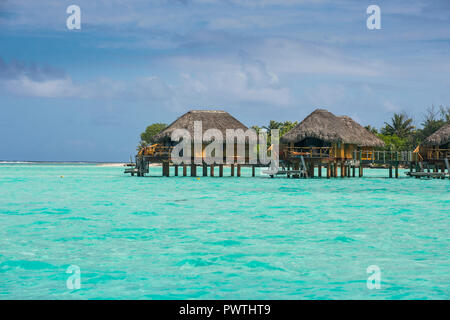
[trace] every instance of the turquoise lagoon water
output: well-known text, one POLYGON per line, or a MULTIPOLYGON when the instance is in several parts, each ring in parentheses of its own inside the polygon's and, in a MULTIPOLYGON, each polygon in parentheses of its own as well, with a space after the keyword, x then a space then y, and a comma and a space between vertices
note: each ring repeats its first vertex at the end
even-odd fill
POLYGON ((123 174, 123 168, 88 165, 0 165, 0 299, 446 299, 450 298, 449 226, 450 180, 386 179, 387 170, 365 170, 365 178, 322 179, 250 178, 250 171, 243 170, 244 177, 160 178, 161 168, 151 168, 153 177, 131 177, 123 174), (81 289, 71 290, 66 287, 68 265, 77 265, 81 270, 81 289), (366 285, 369 265, 377 265, 381 270, 381 289, 369 290, 366 285))

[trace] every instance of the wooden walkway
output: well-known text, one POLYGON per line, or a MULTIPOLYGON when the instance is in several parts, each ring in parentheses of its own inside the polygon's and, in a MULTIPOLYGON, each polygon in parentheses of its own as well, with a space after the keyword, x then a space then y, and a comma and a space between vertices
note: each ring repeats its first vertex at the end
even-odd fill
MULTIPOLYGON (((362 150, 354 151, 351 158, 340 158, 334 157, 332 147, 311 147, 309 148, 288 148, 280 152, 280 158, 278 172, 263 169, 262 173, 267 173, 270 177, 283 176, 290 178, 314 178, 317 167, 317 177, 322 177, 324 167, 326 178, 349 177, 363 177, 364 168, 371 167, 383 167, 388 169, 388 177, 399 178, 399 167, 410 168, 406 175, 412 177, 446 178, 450 171, 448 159, 434 159, 424 162, 420 154, 409 151, 378 151, 362 150)), ((164 147, 155 151, 151 155, 143 154, 136 156, 136 163, 134 167, 128 166, 123 172, 131 175, 143 176, 149 172, 149 163, 157 163, 162 165, 162 176, 170 177, 170 166, 174 167, 174 176, 187 176, 190 167, 190 176, 197 177, 197 168, 202 167, 202 176, 215 176, 224 177, 223 170, 224 164, 214 164, 210 165, 195 160, 199 159, 191 159, 192 164, 175 165, 170 160, 171 147, 164 147), (179 167, 182 171, 179 175, 179 167)), ((230 168, 230 176, 241 177, 241 167, 252 167, 252 177, 256 176, 255 167, 267 167, 267 165, 242 163, 241 159, 235 158, 233 164, 227 164, 230 168)), ((447 155, 447 153, 436 153, 437 156, 447 155)))

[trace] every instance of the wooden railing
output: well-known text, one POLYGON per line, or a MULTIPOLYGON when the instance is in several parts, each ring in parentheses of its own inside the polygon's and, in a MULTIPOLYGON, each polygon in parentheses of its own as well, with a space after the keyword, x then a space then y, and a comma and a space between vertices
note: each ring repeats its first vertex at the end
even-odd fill
POLYGON ((288 158, 293 158, 302 156, 306 158, 328 158, 333 157, 333 151, 332 147, 288 147, 286 150, 288 158))
POLYGON ((426 153, 426 160, 439 160, 450 159, 450 149, 436 149, 434 150, 428 150, 426 153))
POLYGON ((366 161, 376 163, 401 162, 408 162, 417 161, 418 157, 418 153, 415 153, 411 151, 382 151, 362 150, 354 151, 353 156, 354 160, 366 161))
POLYGON ((170 157, 173 148, 174 147, 170 146, 153 145, 147 147, 140 151, 138 155, 144 156, 157 157, 170 157))

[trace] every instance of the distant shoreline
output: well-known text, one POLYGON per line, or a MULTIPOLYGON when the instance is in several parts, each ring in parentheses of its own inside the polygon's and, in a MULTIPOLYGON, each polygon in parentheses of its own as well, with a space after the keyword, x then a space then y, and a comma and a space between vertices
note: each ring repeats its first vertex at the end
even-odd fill
POLYGON ((109 166, 113 167, 118 166, 122 166, 126 164, 128 162, 105 162, 83 161, 14 161, 0 160, 0 165, 21 165, 25 164, 30 165, 88 165, 105 166, 109 166))

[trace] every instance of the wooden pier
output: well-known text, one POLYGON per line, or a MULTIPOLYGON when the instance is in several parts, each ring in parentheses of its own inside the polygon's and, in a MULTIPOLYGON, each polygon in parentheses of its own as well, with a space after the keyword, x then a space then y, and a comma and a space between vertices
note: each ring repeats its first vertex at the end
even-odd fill
MULTIPOLYGON (((268 174, 272 178, 276 176, 285 176, 289 178, 341 178, 364 177, 364 168, 388 168, 388 178, 399 178, 399 168, 409 168, 407 176, 419 178, 423 177, 444 179, 449 176, 449 168, 448 159, 437 158, 424 160, 419 154, 411 151, 371 151, 357 150, 348 158, 336 158, 331 147, 311 147, 307 148, 287 148, 280 152, 279 166, 278 171, 262 170, 262 173, 268 174)), ((256 167, 267 167, 267 165, 257 164, 249 164, 247 158, 245 163, 240 163, 236 157, 234 164, 207 164, 197 158, 192 158, 190 164, 173 164, 170 158, 172 147, 160 147, 153 150, 152 155, 136 155, 135 167, 126 166, 125 173, 144 177, 149 172, 149 164, 160 164, 162 168, 162 176, 169 177, 171 165, 174 169, 174 176, 187 176, 189 167, 191 177, 203 176, 224 177, 224 166, 230 166, 230 176, 241 177, 241 167, 252 167, 252 177, 256 176, 256 167)))

